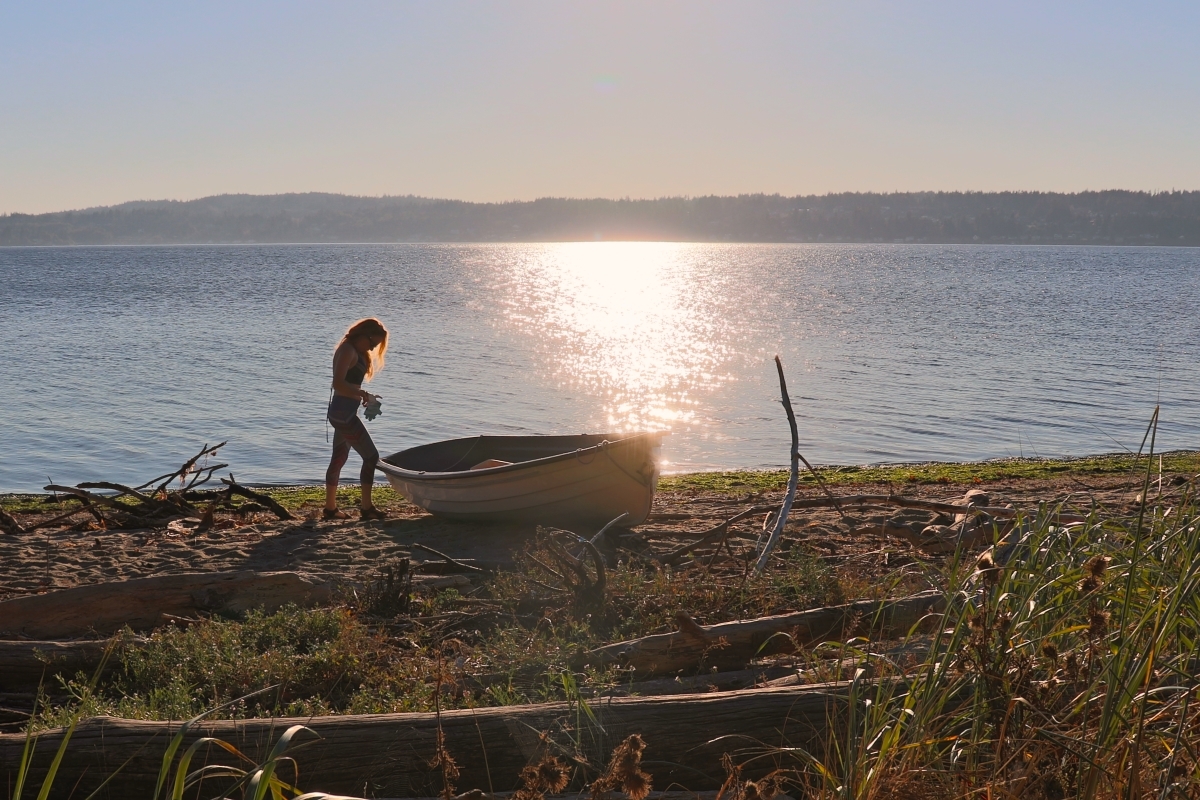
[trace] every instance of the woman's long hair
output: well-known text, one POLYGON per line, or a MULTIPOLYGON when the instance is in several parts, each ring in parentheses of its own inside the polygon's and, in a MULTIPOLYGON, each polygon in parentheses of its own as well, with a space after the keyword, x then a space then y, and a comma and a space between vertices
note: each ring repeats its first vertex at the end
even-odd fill
POLYGON ((381 343, 366 353, 367 367, 363 382, 370 380, 385 364, 385 355, 388 345, 388 329, 375 317, 361 319, 349 327, 335 350, 361 336, 383 336, 381 343))

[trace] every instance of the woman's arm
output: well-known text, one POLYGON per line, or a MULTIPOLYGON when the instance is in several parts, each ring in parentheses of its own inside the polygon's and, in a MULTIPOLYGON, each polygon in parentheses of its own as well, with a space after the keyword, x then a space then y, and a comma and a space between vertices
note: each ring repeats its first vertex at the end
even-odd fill
POLYGON ((345 344, 336 350, 333 365, 333 378, 332 385, 335 393, 345 396, 359 397, 363 404, 369 404, 375 397, 359 387, 349 383, 345 380, 346 372, 358 362, 358 353, 351 344, 345 344))

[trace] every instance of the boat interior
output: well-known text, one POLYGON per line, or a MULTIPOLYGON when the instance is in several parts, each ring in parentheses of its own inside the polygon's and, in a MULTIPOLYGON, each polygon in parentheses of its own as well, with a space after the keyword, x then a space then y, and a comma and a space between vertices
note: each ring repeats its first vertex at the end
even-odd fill
POLYGON ((611 442, 630 437, 630 435, 610 433, 554 436, 481 436, 437 442, 408 449, 383 458, 384 462, 401 469, 419 472, 459 472, 505 466, 574 452, 578 450, 595 446, 606 440, 611 442))

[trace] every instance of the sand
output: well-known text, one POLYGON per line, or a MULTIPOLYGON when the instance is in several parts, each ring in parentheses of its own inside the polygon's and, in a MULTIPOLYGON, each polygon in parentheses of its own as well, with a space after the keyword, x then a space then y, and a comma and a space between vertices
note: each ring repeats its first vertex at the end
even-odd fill
MULTIPOLYGON (((487 563, 507 563, 531 531, 502 526, 480 526, 439 520, 410 506, 383 522, 326 522, 315 520, 283 522, 268 514, 257 514, 245 524, 200 534, 167 530, 91 531, 38 530, 15 535, 0 534, 0 599, 62 588, 154 575, 241 570, 293 571, 363 582, 389 561, 410 557, 415 561, 437 559, 411 546, 421 542, 454 557, 472 558, 487 563)), ((16 515, 24 525, 37 517, 16 515)))
MULTIPOLYGON (((471 524, 440 520, 406 503, 388 508, 389 519, 379 522, 323 522, 310 510, 309 519, 284 523, 265 513, 219 519, 220 529, 197 535, 186 530, 77 531, 52 529, 0 535, 0 599, 62 588, 154 575, 233 570, 292 571, 364 582, 382 566, 396 559, 437 560, 412 545, 420 542, 456 558, 474 559, 489 565, 508 564, 534 531, 527 527, 471 524)), ((881 524, 891 518, 918 525, 937 515, 896 509, 853 513, 842 519, 832 510, 803 511, 792 515, 787 534, 789 541, 865 581, 941 558, 882 531, 881 524)), ((1101 476, 1083 483, 1072 475, 1050 480, 1012 480, 968 486, 940 485, 865 485, 837 487, 838 494, 895 492, 926 499, 956 501, 968 488, 980 488, 991 494, 991 503, 1031 508, 1042 502, 1063 502, 1084 512, 1097 502, 1112 511, 1128 509, 1142 484, 1126 476, 1101 476)), ((782 491, 749 496, 688 491, 659 493, 650 519, 634 531, 644 548, 661 553, 687 542, 689 533, 704 531, 749 505, 779 503, 782 491)), ((727 553, 748 554, 762 526, 761 514, 736 525, 727 553)), ((52 515, 17 514, 18 521, 27 526, 52 515)), ((818 490, 804 490, 803 496, 819 496, 818 490)))

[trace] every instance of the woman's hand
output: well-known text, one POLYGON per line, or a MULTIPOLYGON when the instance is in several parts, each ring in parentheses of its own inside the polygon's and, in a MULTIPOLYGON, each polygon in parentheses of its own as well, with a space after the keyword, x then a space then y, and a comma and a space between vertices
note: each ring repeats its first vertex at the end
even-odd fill
POLYGON ((359 395, 361 403, 364 407, 370 405, 377 398, 373 395, 365 390, 360 390, 359 395))

